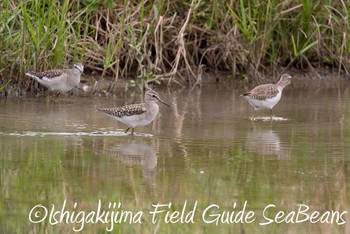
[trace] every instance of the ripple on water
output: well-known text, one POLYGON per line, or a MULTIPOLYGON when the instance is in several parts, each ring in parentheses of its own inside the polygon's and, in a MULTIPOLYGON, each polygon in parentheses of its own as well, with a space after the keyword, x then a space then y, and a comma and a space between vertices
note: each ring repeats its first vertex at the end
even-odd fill
MULTIPOLYGON (((0 132, 0 135, 11 136, 17 136, 21 137, 30 136, 37 136, 41 137, 50 136, 95 136, 93 137, 100 136, 125 136, 130 135, 130 133, 126 133, 123 131, 103 131, 83 132, 39 132, 29 131, 25 131, 23 132, 7 132, 9 133, 4 132, 0 132)), ((151 134, 138 133, 134 133, 135 136, 149 137, 153 137, 153 135, 151 134)))
MULTIPOLYGON (((254 117, 254 120, 271 121, 269 116, 257 116, 259 117, 254 117)), ((286 121, 289 119, 287 118, 273 116, 272 119, 272 121, 286 121)))

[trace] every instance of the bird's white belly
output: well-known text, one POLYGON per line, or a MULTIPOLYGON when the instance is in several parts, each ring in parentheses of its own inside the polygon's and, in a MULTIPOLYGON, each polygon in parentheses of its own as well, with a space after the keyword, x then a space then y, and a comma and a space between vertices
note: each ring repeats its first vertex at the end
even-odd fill
POLYGON ((121 122, 129 126, 134 128, 138 126, 143 126, 147 125, 153 121, 156 117, 158 113, 158 106, 155 107, 157 107, 156 110, 150 111, 149 110, 146 112, 140 115, 124 116, 120 118, 121 117, 112 116, 112 117, 121 122))
POLYGON ((39 82, 43 85, 49 88, 50 90, 55 91, 65 92, 69 91, 79 84, 80 80, 81 79, 77 79, 73 82, 72 80, 70 85, 67 81, 67 79, 63 79, 62 77, 59 77, 51 79, 46 77, 43 77, 39 82))
POLYGON ((51 85, 50 88, 53 92, 54 91, 66 92, 72 89, 72 87, 70 86, 65 85, 67 84, 54 84, 56 85, 51 85))
POLYGON ((278 103, 281 98, 282 92, 279 92, 275 97, 263 100, 259 100, 253 99, 248 97, 246 98, 247 100, 256 110, 261 109, 271 109, 278 103))

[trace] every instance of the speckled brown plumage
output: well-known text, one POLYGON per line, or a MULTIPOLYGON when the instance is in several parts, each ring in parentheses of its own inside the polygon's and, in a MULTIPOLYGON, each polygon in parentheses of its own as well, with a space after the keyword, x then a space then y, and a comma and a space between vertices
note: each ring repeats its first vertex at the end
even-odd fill
POLYGON ((158 113, 159 108, 156 102, 159 101, 168 107, 170 105, 161 100, 156 92, 150 90, 145 93, 144 99, 145 103, 135 104, 113 108, 109 108, 97 109, 97 111, 101 112, 127 125, 129 127, 125 130, 125 134, 131 127, 131 135, 133 135, 135 127, 148 125, 150 123, 155 119, 158 113))
POLYGON ((129 105, 115 108, 110 108, 98 109, 97 111, 110 115, 118 117, 130 116, 135 115, 140 115, 146 112, 146 110, 142 105, 138 104, 131 104, 133 105, 129 105))
MULTIPOLYGON (((254 111, 256 111, 260 109, 270 109, 270 120, 272 120, 272 108, 280 101, 282 94, 283 89, 288 85, 291 84, 291 78, 293 77, 286 73, 281 76, 281 77, 278 83, 276 84, 266 84, 260 85, 256 87, 250 91, 243 94, 241 96, 245 98, 249 103, 251 105, 254 107, 254 111)), ((251 119, 254 120, 254 114, 251 119)))
POLYGON ((279 91, 276 85, 272 84, 265 84, 256 87, 249 92, 243 94, 242 96, 248 96, 257 100, 263 100, 272 98, 276 96, 279 92, 279 91))
POLYGON ((41 79, 44 77, 51 78, 51 79, 57 77, 61 76, 65 71, 65 70, 60 69, 62 70, 50 70, 41 72, 37 72, 33 71, 27 72, 41 79))
MULTIPOLYGON (((72 69, 57 69, 39 72, 33 71, 26 72, 26 76, 28 76, 34 79, 43 86, 47 87, 50 91, 65 92, 69 91, 79 85, 81 75, 85 76, 83 72, 84 68, 83 64, 79 63, 74 64, 72 69)), ((46 99, 49 100, 50 92, 46 99)))

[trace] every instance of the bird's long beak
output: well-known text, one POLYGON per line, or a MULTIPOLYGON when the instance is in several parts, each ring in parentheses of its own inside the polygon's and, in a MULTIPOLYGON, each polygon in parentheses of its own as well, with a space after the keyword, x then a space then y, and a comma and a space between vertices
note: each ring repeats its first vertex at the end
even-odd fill
POLYGON ((294 88, 294 84, 292 83, 290 83, 291 87, 294 88))
POLYGON ((85 79, 86 77, 86 76, 82 71, 81 74, 85 79))
POLYGON ((157 98, 161 103, 169 107, 170 107, 170 105, 159 98, 157 98))

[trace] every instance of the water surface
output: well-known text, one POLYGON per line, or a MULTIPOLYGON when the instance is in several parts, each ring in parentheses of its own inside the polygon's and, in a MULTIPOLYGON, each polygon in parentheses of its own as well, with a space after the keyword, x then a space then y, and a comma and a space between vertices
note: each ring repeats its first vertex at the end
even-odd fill
MULTIPOLYGON (((96 211, 100 199, 105 210, 119 210, 108 208, 108 202, 121 202, 120 210, 143 211, 142 224, 117 223, 112 230, 125 233, 165 232, 202 233, 217 231, 221 233, 236 232, 290 233, 301 232, 349 232, 349 214, 343 215, 348 220, 344 225, 304 222, 299 224, 273 223, 262 226, 258 222, 265 222, 262 212, 271 203, 277 207, 269 209, 268 217, 274 217, 279 210, 288 213, 298 210, 298 204, 304 204, 311 208, 309 212, 344 211, 349 210, 350 144, 350 100, 348 86, 307 88, 286 88, 280 103, 273 109, 274 119, 269 122, 269 110, 257 111, 255 122, 250 120, 254 108, 238 96, 252 87, 233 84, 203 87, 190 93, 186 90, 164 91, 158 90, 161 98, 171 104, 171 109, 159 103, 161 111, 153 124, 136 128, 136 137, 124 133, 126 126, 109 117, 95 111, 96 108, 118 106, 142 101, 139 92, 122 93, 113 98, 99 97, 62 97, 59 103, 46 103, 44 98, 32 98, 0 100, 0 175, 1 191, 0 228, 3 233, 56 232, 71 233, 76 225, 66 224, 50 225, 48 221, 32 225, 27 215, 35 205, 41 204, 49 209, 53 206, 59 211, 66 200, 66 211, 96 211), (211 209, 210 214, 241 210, 246 201, 246 212, 253 211, 256 217, 255 222, 226 224, 205 223, 201 216, 206 207, 216 203, 221 209, 211 209), (172 202, 170 211, 182 211, 185 201, 187 214, 197 204, 194 223, 184 224, 179 221, 174 224, 166 224, 164 215, 153 225, 152 217, 148 212, 154 210, 152 204, 172 202), (232 208, 236 201, 238 207, 232 208)), ((85 224, 83 231, 93 233, 106 231, 110 224, 85 224)))

